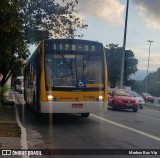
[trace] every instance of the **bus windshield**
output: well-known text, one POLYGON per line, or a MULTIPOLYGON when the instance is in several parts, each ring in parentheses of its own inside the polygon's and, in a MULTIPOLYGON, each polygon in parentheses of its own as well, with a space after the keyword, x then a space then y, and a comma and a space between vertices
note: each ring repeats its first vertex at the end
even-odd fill
POLYGON ((58 87, 87 88, 87 85, 92 84, 103 84, 104 80, 103 69, 103 57, 99 55, 87 54, 62 54, 57 53, 59 54, 45 54, 45 60, 46 76, 46 80, 47 88, 49 89, 54 87, 58 87))

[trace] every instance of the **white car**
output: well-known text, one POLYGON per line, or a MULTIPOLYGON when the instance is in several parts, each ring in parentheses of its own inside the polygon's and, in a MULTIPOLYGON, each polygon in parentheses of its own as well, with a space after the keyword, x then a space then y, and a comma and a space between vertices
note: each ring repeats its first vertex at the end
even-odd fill
POLYGON ((131 92, 136 99, 138 100, 140 110, 141 109, 143 109, 143 105, 145 104, 145 100, 143 99, 141 95, 140 95, 136 92, 135 91, 131 91, 131 92))

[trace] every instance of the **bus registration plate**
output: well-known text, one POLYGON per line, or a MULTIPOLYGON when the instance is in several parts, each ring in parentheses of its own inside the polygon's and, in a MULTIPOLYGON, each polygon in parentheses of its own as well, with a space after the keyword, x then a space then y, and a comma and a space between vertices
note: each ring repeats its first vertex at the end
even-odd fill
POLYGON ((83 104, 72 104, 72 108, 83 108, 83 104))

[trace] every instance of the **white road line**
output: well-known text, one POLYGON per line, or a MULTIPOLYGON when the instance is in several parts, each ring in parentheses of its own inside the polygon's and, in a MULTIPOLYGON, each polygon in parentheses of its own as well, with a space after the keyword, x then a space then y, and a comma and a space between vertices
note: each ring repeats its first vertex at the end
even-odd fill
POLYGON ((139 114, 137 114, 141 117, 143 117, 156 120, 160 121, 160 119, 152 117, 139 114))
MULTIPOLYGON (((21 144, 22 148, 20 149, 28 149, 27 140, 27 138, 26 129, 25 129, 20 121, 20 120, 17 107, 15 103, 14 106, 15 106, 16 120, 18 124, 18 125, 21 129, 21 144)), ((29 156, 27 155, 23 155, 23 158, 29 158, 29 156)), ((13 94, 13 98, 14 102, 15 102, 14 92, 13 94)))
POLYGON ((128 130, 138 133, 144 136, 148 137, 157 141, 160 141, 160 137, 155 136, 141 131, 134 129, 129 127, 115 122, 104 118, 98 116, 93 114, 89 114, 93 117, 99 119, 105 122, 110 123, 116 126, 127 129, 128 130))

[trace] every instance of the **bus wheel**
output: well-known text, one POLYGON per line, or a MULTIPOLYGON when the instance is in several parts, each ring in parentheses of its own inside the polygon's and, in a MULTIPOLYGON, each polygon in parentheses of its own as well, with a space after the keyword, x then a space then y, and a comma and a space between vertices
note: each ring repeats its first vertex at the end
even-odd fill
POLYGON ((84 117, 88 117, 89 115, 89 113, 81 113, 81 116, 84 117))

